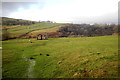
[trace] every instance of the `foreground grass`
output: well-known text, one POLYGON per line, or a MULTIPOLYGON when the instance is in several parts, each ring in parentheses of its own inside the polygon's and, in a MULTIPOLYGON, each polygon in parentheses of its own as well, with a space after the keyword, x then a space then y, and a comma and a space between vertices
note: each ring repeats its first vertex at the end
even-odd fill
POLYGON ((81 78, 85 77, 94 78, 114 78, 118 77, 118 37, 116 36, 103 36, 101 37, 94 37, 74 38, 52 38, 48 40, 41 40, 31 39, 32 43, 29 42, 28 39, 17 39, 5 41, 3 41, 3 77, 8 78, 8 77, 15 78, 26 78, 28 77, 29 67, 32 65, 30 61, 25 59, 32 57, 36 59, 32 59, 35 61, 35 65, 33 66, 32 67, 30 71, 30 77, 37 78, 81 78), (49 56, 46 56, 46 54, 49 54, 49 56))

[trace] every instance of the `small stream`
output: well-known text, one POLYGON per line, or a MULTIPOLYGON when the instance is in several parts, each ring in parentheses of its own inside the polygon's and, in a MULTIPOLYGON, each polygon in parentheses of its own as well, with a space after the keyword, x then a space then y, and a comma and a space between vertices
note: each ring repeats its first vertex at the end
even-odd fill
POLYGON ((32 70, 35 64, 35 60, 30 60, 29 58, 30 65, 28 69, 28 78, 34 78, 31 73, 32 73, 32 70))
POLYGON ((23 57, 25 60, 25 61, 29 61, 30 63, 30 64, 28 68, 27 78, 34 78, 31 73, 32 73, 32 70, 35 65, 35 60, 33 59, 31 59, 23 57))

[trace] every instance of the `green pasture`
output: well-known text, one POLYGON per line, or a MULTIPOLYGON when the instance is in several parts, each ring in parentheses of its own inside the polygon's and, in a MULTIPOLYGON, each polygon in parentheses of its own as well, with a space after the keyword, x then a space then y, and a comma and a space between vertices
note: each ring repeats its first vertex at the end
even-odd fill
MULTIPOLYGON (((2 58, 3 64, 2 66, 3 78, 117 78, 118 76, 118 37, 116 36, 98 36, 100 37, 96 37, 70 38, 50 38, 47 40, 42 40, 30 39, 30 42, 29 39, 14 39, 10 40, 2 41, 2 58)), ((31 26, 31 31, 33 28, 37 29, 41 29, 45 27, 35 27, 37 28, 31 26)), ((11 29, 8 31, 14 31, 15 29, 11 29)), ((15 28, 17 29, 15 30, 19 29, 23 30, 20 28, 15 28)), ((48 28, 47 26, 44 28, 48 28)), ((26 30, 28 29, 23 29, 26 30)))

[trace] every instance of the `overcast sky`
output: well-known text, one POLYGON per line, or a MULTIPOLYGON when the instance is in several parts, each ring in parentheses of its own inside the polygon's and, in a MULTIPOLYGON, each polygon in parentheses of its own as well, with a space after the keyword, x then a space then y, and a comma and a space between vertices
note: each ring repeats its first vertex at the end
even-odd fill
POLYGON ((20 19, 24 19, 37 21, 41 20, 42 21, 48 20, 57 22, 68 23, 102 23, 117 23, 118 21, 118 1, 120 0, 2 0, 2 16, 4 17, 8 17, 20 19))

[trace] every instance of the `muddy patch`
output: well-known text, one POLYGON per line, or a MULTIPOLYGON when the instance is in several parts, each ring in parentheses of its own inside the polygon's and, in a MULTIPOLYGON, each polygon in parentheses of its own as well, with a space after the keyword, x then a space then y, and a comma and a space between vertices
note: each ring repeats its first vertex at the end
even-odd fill
POLYGON ((29 58, 30 60, 35 59, 34 57, 31 57, 29 58))
POLYGON ((42 53, 39 54, 42 55, 42 53))
POLYGON ((46 54, 46 56, 51 56, 48 54, 46 54))

